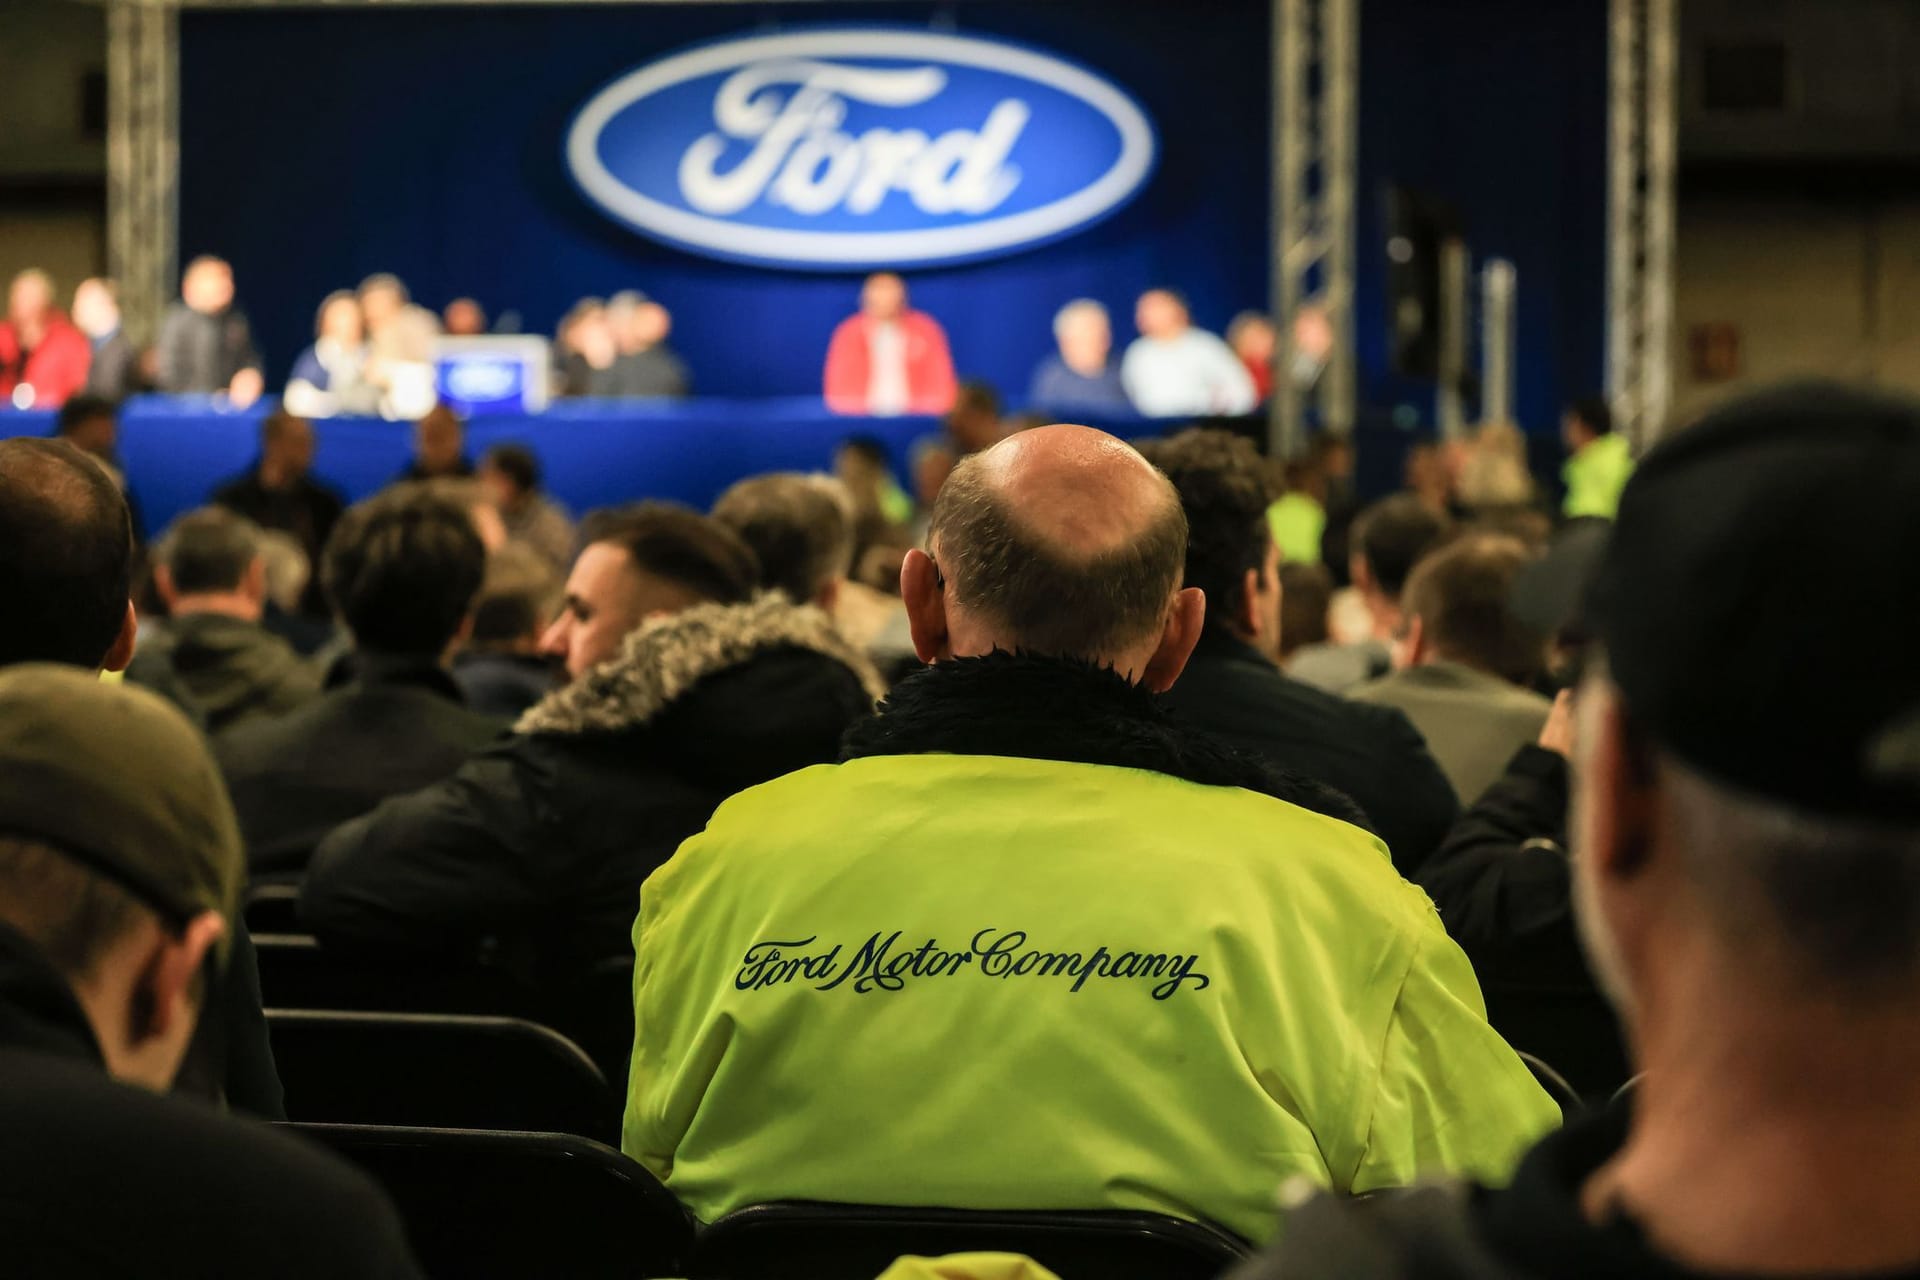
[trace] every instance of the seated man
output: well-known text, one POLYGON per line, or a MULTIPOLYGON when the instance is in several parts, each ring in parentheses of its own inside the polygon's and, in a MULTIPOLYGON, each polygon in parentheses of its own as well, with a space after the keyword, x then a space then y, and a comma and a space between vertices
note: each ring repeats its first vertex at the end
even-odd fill
POLYGON ((711 515, 732 530, 753 550, 761 568, 760 586, 780 592, 796 604, 814 604, 833 615, 851 566, 853 532, 849 507, 844 505, 831 480, 794 473, 778 473, 748 478, 729 487, 716 502, 711 515))
MULTIPOLYGON (((260 625, 267 597, 265 567, 260 553, 257 525, 222 507, 208 507, 181 517, 162 539, 154 568, 156 588, 168 607, 170 622, 158 652, 139 656, 166 664, 204 713, 209 731, 218 732, 252 717, 283 714, 318 695, 319 675, 285 640, 260 625)), ((129 675, 142 679, 138 662, 129 675)))
POLYGON ((199 735, 179 713, 145 690, 109 686, 84 669, 27 663, 0 672, 0 1231, 10 1275, 407 1276, 417 1275, 392 1206, 364 1175, 293 1138, 221 1114, 204 1102, 160 1095, 173 1084, 198 1024, 207 990, 223 981, 244 868, 233 812, 199 735))
POLYGON ((302 872, 320 840, 335 827, 374 808, 382 799, 437 782, 506 728, 503 722, 468 710, 446 665, 451 651, 467 629, 485 565, 485 551, 465 511, 414 487, 402 487, 355 506, 338 525, 328 546, 323 574, 328 594, 354 642, 353 680, 283 717, 243 724, 219 736, 215 749, 231 789, 254 875, 302 872))
POLYGON ((329 835, 315 855, 300 903, 300 915, 329 947, 468 956, 488 937, 536 983, 549 987, 625 950, 639 884, 729 795, 772 777, 833 758, 846 726, 867 713, 881 686, 871 668, 818 613, 774 597, 752 600, 758 571, 752 552, 722 525, 689 511, 659 503, 591 520, 560 617, 547 632, 546 649, 564 657, 572 682, 525 713, 513 736, 478 754, 446 781, 394 799, 329 835))
POLYGON ((557 670, 550 658, 540 652, 541 637, 561 598, 561 577, 542 556, 523 545, 509 542, 491 553, 473 609, 473 621, 466 642, 454 660, 453 676, 469 706, 482 714, 512 721, 552 690, 557 670))
POLYGON ((1223 430, 1188 430, 1148 450, 1147 456, 1173 481, 1190 527, 1184 581, 1204 592, 1210 605, 1202 635, 1178 684, 1168 694, 1169 705, 1198 726, 1287 770, 1340 790, 1361 807, 1404 875, 1410 875, 1441 841, 1458 811, 1452 789, 1418 733, 1399 710, 1351 702, 1289 678, 1279 667, 1281 593, 1278 577, 1280 553, 1264 517, 1269 497, 1261 459, 1251 443, 1223 430))
POLYGON ((1863 590, 1888 603, 1920 597, 1920 404, 1814 383, 1736 400, 1653 449, 1628 483, 1591 598, 1596 641, 1576 703, 1572 874, 1584 941, 1622 1016, 1642 1074, 1631 1103, 1568 1127, 1528 1155, 1509 1189, 1441 1187, 1366 1207, 1317 1200, 1289 1217, 1279 1253, 1245 1270, 1253 1277, 1401 1278, 1900 1277, 1920 1274, 1920 1090, 1920 669, 1911 658, 1908 611, 1860 608, 1863 590))
POLYGON ((1514 579, 1530 556, 1521 542, 1501 535, 1478 534, 1462 538, 1423 559, 1405 588, 1403 633, 1396 659, 1402 669, 1350 692, 1352 699, 1401 709, 1422 734, 1462 803, 1471 805, 1501 774, 1516 750, 1538 738, 1550 711, 1549 701, 1529 687, 1545 665, 1547 637, 1515 616, 1509 603, 1514 579))
POLYGON ((1346 1193, 1402 1185, 1429 1169, 1479 1169, 1494 1177, 1559 1114, 1483 1017, 1472 972, 1422 895, 1398 876, 1376 838, 1299 800, 1351 814, 1346 801, 1182 728, 1154 697, 1176 681, 1203 626, 1201 590, 1180 587, 1187 527, 1174 489, 1131 448, 1087 427, 1052 426, 1020 434, 957 465, 934 508, 929 552, 910 553, 902 584, 924 670, 897 684, 878 715, 848 733, 841 765, 800 771, 734 798, 643 887, 636 926, 636 1031, 623 1143, 705 1221, 752 1202, 789 1198, 990 1208, 1131 1208, 1213 1220, 1256 1240, 1273 1230, 1276 1187, 1295 1174, 1346 1193))
POLYGON ((1451 522, 1413 494, 1398 494, 1375 503, 1363 510, 1351 525, 1347 566, 1353 587, 1364 607, 1370 631, 1364 638, 1350 638, 1348 643, 1313 644, 1292 654, 1288 670, 1297 680, 1339 694, 1391 671, 1391 641, 1401 628, 1401 598, 1414 566, 1450 536, 1451 522))

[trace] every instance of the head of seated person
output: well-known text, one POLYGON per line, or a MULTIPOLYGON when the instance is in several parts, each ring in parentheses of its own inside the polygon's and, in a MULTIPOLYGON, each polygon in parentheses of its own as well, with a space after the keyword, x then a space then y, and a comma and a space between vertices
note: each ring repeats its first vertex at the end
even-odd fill
POLYGON ((1528 685, 1539 675, 1546 657, 1546 637, 1517 617, 1510 606, 1513 580, 1533 557, 1523 542, 1501 534, 1468 534, 1424 559, 1410 577, 1402 600, 1403 630, 1396 657, 1402 667, 1445 662, 1467 666, 1518 685, 1528 685))
POLYGON ((171 616, 179 618, 202 614, 217 614, 257 623, 267 600, 267 575, 258 526, 244 517, 222 507, 207 507, 180 517, 161 540, 154 567, 155 585, 171 616))
POLYGON ((23 662, 57 662, 90 669, 122 670, 133 656, 137 622, 130 601, 133 540, 129 510, 120 489, 94 460, 66 441, 18 438, 0 441, 0 601, 0 666, 23 662))
POLYGON ((1264 462, 1250 441, 1220 429, 1190 429, 1145 448, 1145 454, 1169 479, 1179 496, 1189 524, 1184 582, 1202 591, 1207 602, 1205 629, 1234 637, 1270 659, 1278 658, 1281 632, 1280 550, 1273 538, 1266 515, 1275 494, 1264 462))
POLYGON ((839 482, 823 476, 783 473, 753 477, 736 483, 723 493, 713 508, 712 517, 738 534, 755 553, 762 568, 760 586, 782 592, 794 604, 816 604, 830 612, 851 568, 853 527, 851 499, 839 482))
POLYGON ((199 733, 158 695, 130 686, 104 685, 89 672, 29 663, 0 672, 0 924, 12 933, 0 941, 10 953, 25 948, 59 976, 82 1009, 108 1073, 158 1092, 170 1088, 199 1018, 209 958, 221 959, 242 876, 238 831, 226 793, 199 733))
POLYGON ((541 652, 563 662, 570 681, 618 655, 627 636, 652 619, 663 618, 702 603, 738 604, 750 599, 760 579, 760 567, 751 549, 725 526, 694 511, 668 503, 644 502, 632 507, 590 515, 582 530, 582 549, 568 577, 562 611, 541 638, 541 652))
POLYGON ((362 653, 441 663, 464 641, 473 624, 473 609, 486 569, 487 551, 466 509, 420 485, 402 485, 354 506, 342 518, 328 541, 323 564, 323 582, 336 611, 362 653))
POLYGON ((933 506, 927 551, 910 551, 902 567, 902 586, 916 653, 926 663, 1006 651, 1080 660, 1114 670, 1129 682, 1162 693, 1176 681, 1200 634, 1206 608, 1202 590, 1182 586, 1187 537, 1187 520, 1171 483, 1135 450, 1113 436, 1083 426, 1053 425, 1021 433, 957 463, 933 506))

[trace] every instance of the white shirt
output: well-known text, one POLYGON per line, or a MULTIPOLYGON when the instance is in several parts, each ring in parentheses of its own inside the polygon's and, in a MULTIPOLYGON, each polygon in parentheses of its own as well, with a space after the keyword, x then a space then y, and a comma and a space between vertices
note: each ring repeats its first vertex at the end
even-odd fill
POLYGON ((1127 349, 1121 367, 1122 384, 1136 409, 1145 416, 1159 417, 1249 414, 1258 404, 1254 383, 1239 359, 1220 337, 1192 327, 1176 337, 1168 339, 1137 338, 1127 349))
POLYGON ((867 401, 867 413, 874 416, 897 416, 905 413, 911 402, 907 368, 907 345, 904 332, 900 324, 889 322, 872 325, 869 329, 870 374, 867 401))

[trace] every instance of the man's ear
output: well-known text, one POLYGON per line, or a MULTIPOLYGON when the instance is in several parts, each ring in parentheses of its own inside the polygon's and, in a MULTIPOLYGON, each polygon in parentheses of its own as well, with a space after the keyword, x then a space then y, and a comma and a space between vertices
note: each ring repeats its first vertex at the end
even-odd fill
POLYGON ((1430 644, 1421 618, 1417 615, 1407 615, 1404 620, 1404 637, 1394 645, 1394 663, 1397 669, 1405 669, 1422 665, 1430 656, 1430 644))
POLYGON ((267 579, 265 562, 263 557, 256 556, 250 563, 240 585, 241 593, 251 600, 263 603, 267 600, 267 579))
POLYGON ((1259 612, 1255 607, 1255 600, 1260 588, 1261 568, 1250 568, 1244 573, 1231 619, 1233 627, 1244 635, 1257 640, 1262 639, 1259 612))
POLYGON ((1645 865, 1651 844, 1651 830, 1655 808, 1654 783, 1621 703, 1609 689, 1584 686, 1576 702, 1578 761, 1575 771, 1580 793, 1577 853, 1588 860, 1601 882, 1628 879, 1645 865))
POLYGON ((907 552, 902 562, 900 583, 902 599, 906 607, 915 654, 923 663, 930 663, 952 656, 943 589, 935 563, 926 552, 915 549, 907 552))
POLYGON ((1176 594, 1158 646, 1143 670, 1139 683, 1154 693, 1164 693, 1174 685, 1182 672, 1199 638, 1205 622, 1206 604, 1204 593, 1200 588, 1186 587, 1176 594))
POLYGON ((132 1005, 134 1024, 128 1028, 130 1044, 137 1046, 149 1040, 168 1036, 185 1018, 190 1026, 199 1011, 199 996, 194 992, 195 978, 202 972, 208 952, 227 927, 218 912, 206 911, 193 918, 179 934, 163 934, 136 980, 132 1005))
POLYGON ((124 613, 120 629, 113 643, 101 661, 102 670, 112 672, 123 672, 129 664, 136 648, 138 627, 137 613, 133 602, 129 599, 124 613))

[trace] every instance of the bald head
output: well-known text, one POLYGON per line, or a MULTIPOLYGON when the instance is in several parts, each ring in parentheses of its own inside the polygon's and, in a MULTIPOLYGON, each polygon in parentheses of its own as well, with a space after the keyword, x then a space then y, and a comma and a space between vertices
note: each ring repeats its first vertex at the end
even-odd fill
POLYGON ((131 651, 129 613, 132 537, 129 510, 117 486, 94 460, 67 442, 32 438, 0 440, 0 665, 29 661, 51 661, 92 668, 124 664, 131 651), (115 654, 125 640, 125 655, 115 654))
POLYGON ((1180 590, 1188 531, 1178 497, 1167 480, 1133 449, 1110 435, 1080 426, 1054 425, 1016 435, 956 466, 933 509, 927 554, 913 553, 903 571, 903 588, 922 658, 969 656, 999 649, 1092 660, 1163 688, 1171 685, 1192 643, 1179 647, 1189 620, 1196 635, 1202 606, 1198 594, 1180 590), (1170 629, 1177 662, 1154 662, 1168 644, 1170 629))

